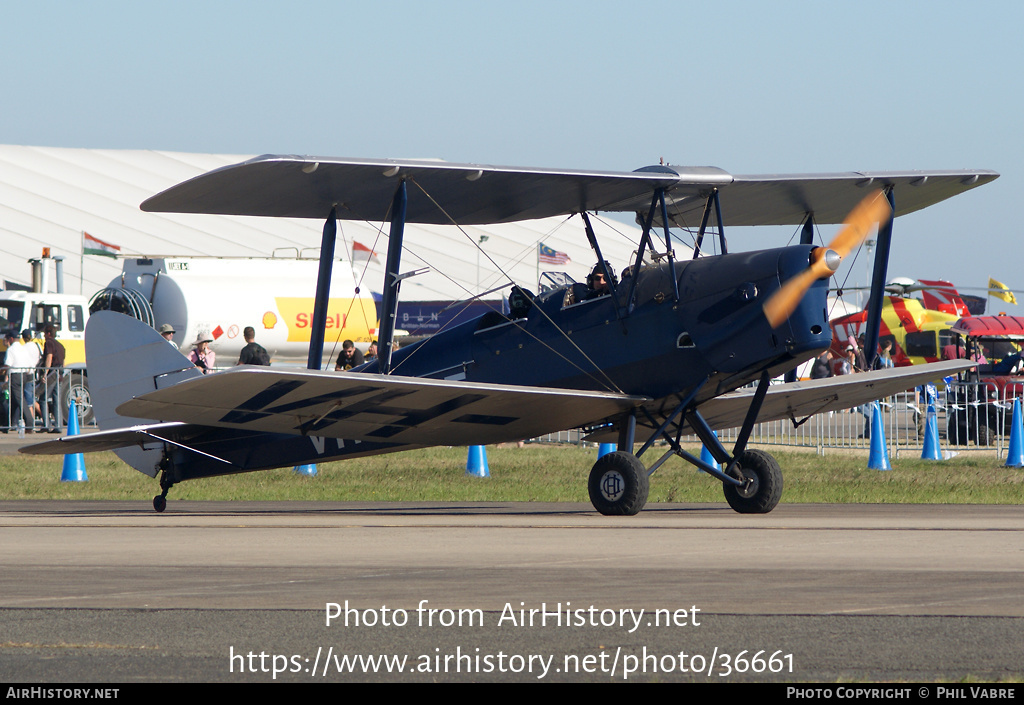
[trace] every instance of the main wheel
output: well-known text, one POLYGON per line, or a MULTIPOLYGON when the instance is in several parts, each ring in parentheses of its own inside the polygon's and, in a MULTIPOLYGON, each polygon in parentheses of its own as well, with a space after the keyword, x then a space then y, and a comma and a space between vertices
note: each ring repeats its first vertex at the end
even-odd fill
POLYGON ((605 515, 635 515, 643 508, 647 500, 649 489, 649 479, 643 463, 632 453, 616 451, 607 454, 598 459, 591 471, 588 484, 589 495, 595 509, 605 515))
POLYGON ((156 495, 153 500, 153 507, 156 512, 163 512, 166 508, 167 503, 166 498, 162 495, 156 495))
POLYGON ((731 508, 740 513, 768 513, 777 505, 781 497, 783 486, 782 472, 775 458, 762 450, 747 450, 739 458, 733 476, 746 481, 742 487, 723 483, 725 497, 731 508))

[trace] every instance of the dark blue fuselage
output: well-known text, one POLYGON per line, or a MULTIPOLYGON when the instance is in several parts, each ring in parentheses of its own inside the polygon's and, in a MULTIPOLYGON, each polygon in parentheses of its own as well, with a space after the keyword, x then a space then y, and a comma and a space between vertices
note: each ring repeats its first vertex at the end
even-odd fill
MULTIPOLYGON (((611 295, 567 305, 567 288, 539 295, 525 318, 510 320, 495 312, 440 333, 394 354, 392 374, 518 385, 618 391, 657 399, 686 392, 706 378, 717 380, 700 398, 714 396, 758 378, 765 368, 777 374, 797 365, 830 345, 826 308, 826 282, 817 282, 788 321, 773 331, 762 313, 763 302, 787 279, 807 267, 811 247, 801 246, 678 262, 674 267, 681 299, 676 303, 668 264, 640 270, 635 306, 628 312, 628 282, 619 284, 615 302, 611 295)), ((375 372, 373 362, 358 371, 375 372)))

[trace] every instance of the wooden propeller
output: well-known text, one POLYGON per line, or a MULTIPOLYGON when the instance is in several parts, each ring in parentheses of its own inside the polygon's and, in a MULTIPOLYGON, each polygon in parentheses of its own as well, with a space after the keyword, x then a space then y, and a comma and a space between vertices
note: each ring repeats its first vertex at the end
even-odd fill
POLYGON ((892 214, 888 201, 881 190, 875 190, 862 200, 850 213, 844 221, 844 226, 827 247, 819 247, 812 250, 810 264, 807 269, 790 279, 764 303, 763 310, 771 326, 775 328, 789 318, 807 291, 817 279, 828 277, 837 270, 843 258, 862 243, 874 226, 886 221, 892 214))

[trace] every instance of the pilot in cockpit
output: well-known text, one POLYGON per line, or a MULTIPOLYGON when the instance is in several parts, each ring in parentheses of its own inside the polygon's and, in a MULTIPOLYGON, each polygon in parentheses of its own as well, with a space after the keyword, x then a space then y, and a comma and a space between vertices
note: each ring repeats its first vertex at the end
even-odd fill
POLYGON ((596 264, 587 278, 588 291, 584 300, 591 300, 611 293, 610 283, 606 280, 605 269, 612 277, 611 285, 617 284, 610 264, 606 260, 602 269, 602 263, 596 264))

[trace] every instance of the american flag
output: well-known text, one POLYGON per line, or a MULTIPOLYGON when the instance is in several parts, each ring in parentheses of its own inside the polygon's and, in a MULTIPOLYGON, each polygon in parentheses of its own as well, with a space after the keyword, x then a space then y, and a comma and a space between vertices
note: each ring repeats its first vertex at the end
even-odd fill
POLYGON ((539 263, 550 264, 556 264, 560 265, 570 262, 570 258, 566 253, 557 251, 539 242, 538 251, 539 263))

